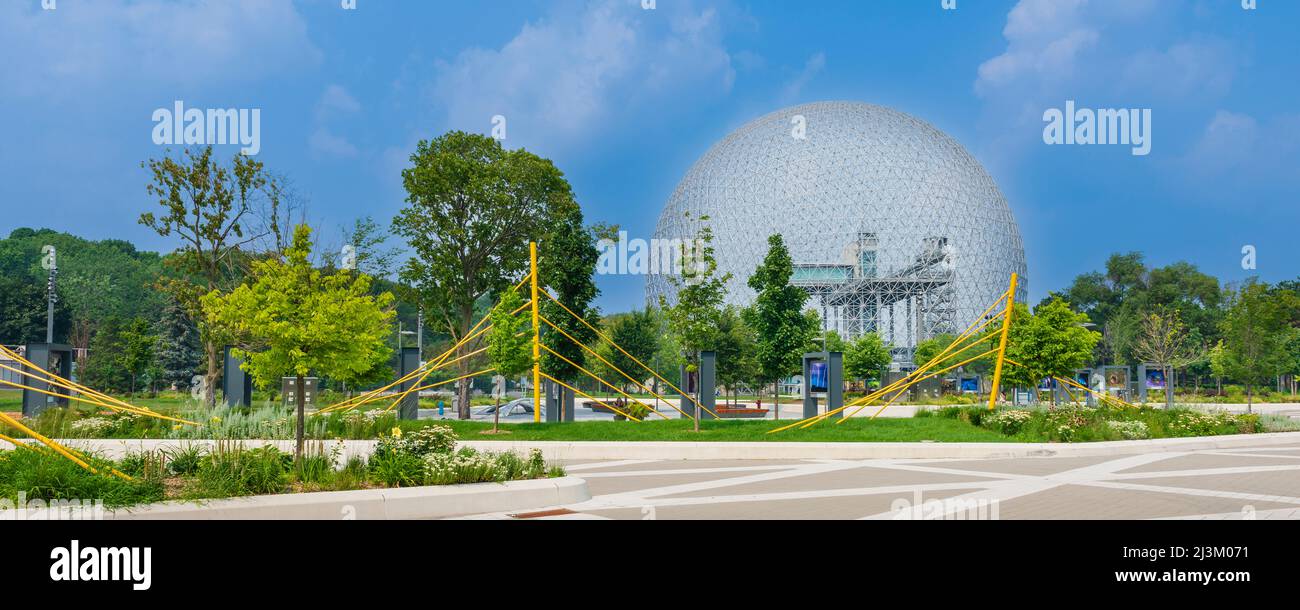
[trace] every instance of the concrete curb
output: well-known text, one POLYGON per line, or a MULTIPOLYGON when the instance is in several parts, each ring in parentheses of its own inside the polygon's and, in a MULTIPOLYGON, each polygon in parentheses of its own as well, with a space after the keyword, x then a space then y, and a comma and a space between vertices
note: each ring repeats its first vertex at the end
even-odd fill
POLYGON ((472 514, 522 510, 579 503, 591 498, 586 481, 575 477, 477 484, 273 495, 195 502, 167 502, 105 512, 105 520, 389 520, 434 519, 472 514))
POLYGON ((887 443, 820 442, 569 442, 543 441, 467 441, 463 443, 481 450, 494 451, 529 448, 540 448, 548 460, 605 460, 668 459, 691 460, 886 459, 982 459, 1040 457, 1083 457, 1190 451, 1295 444, 1300 446, 1300 432, 1068 444, 1064 443, 936 443, 909 442, 887 443))
MULTIPOLYGON (((1207 450, 1294 444, 1300 445, 1300 432, 1253 434, 1068 444, 1064 443, 1046 443, 802 442, 613 442, 591 441, 497 441, 463 440, 457 444, 485 451, 514 451, 523 454, 534 448, 541 450, 545 458, 552 461, 649 459, 656 460, 867 459, 975 459, 1041 457, 1082 457, 1207 450)), ((211 445, 214 441, 191 441, 140 439, 60 440, 73 447, 98 452, 106 457, 119 458, 128 453, 194 444, 211 445)), ((344 441, 344 460, 353 456, 368 457, 377 441, 361 441, 344 441)), ((238 441, 249 447, 271 445, 292 452, 294 441, 247 441, 238 441)))

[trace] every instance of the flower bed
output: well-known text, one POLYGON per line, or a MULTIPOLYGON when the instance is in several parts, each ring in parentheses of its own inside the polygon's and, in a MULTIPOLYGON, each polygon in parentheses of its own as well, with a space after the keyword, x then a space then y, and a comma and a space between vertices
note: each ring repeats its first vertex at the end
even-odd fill
POLYGON ((522 456, 512 452, 492 453, 457 447, 457 435, 448 427, 432 426, 404 435, 398 428, 383 436, 369 460, 358 457, 342 462, 342 443, 313 442, 301 460, 270 446, 248 448, 235 441, 220 441, 210 448, 198 445, 130 454, 117 461, 89 455, 91 464, 104 473, 113 468, 129 476, 131 480, 88 472, 67 459, 37 448, 0 451, 0 498, 52 501, 87 498, 103 499, 107 509, 168 500, 194 500, 288 493, 497 482, 565 476, 562 467, 547 465, 539 449, 522 456))
POLYGON ((919 410, 915 416, 957 419, 976 426, 999 432, 1016 440, 1032 442, 1082 442, 1225 435, 1258 433, 1264 431, 1258 415, 1236 414, 1226 412, 1204 413, 1185 409, 1133 408, 1118 408, 1106 406, 1094 408, 1071 406, 1034 409, 1001 409, 993 411, 978 407, 948 407, 936 410, 919 410))

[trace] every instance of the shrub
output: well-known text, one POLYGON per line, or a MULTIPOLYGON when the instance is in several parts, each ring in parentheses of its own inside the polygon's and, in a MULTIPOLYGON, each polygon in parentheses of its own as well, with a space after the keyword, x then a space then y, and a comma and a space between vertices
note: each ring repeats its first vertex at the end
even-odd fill
POLYGON ((975 407, 956 407, 958 410, 957 419, 968 423, 974 426, 981 426, 982 421, 989 413, 986 409, 975 407))
POLYGON ((435 453, 451 453, 455 448, 458 437, 451 427, 434 425, 401 435, 399 442, 399 449, 419 457, 423 457, 435 453))
POLYGON ((1025 410, 1002 410, 988 414, 982 418, 982 426, 997 431, 1009 436, 1013 436, 1019 433, 1026 423, 1033 418, 1033 413, 1025 410))
POLYGON ((165 452, 168 471, 175 475, 182 476, 194 475, 202 467, 207 451, 202 445, 185 445, 165 452))
POLYGON ((99 437, 109 430, 115 427, 115 422, 109 418, 103 417, 89 417, 69 422, 68 426, 69 436, 77 438, 94 438, 99 437))
POLYGON ((285 491, 288 475, 292 467, 293 457, 270 446, 247 450, 238 444, 218 443, 199 468, 183 495, 193 498, 232 497, 281 493, 285 491))
POLYGON ((1071 407, 1059 409, 1048 409, 1046 417, 1046 430, 1050 439, 1066 442, 1087 440, 1080 435, 1092 422, 1092 412, 1084 408, 1071 407))
MULTIPOLYGON (((430 485, 461 484, 485 482, 502 482, 507 480, 509 457, 503 462, 501 456, 489 453, 479 453, 473 450, 462 450, 455 453, 431 453, 426 459, 426 471, 425 484, 430 485)), ((502 454, 512 456, 514 462, 518 463, 518 457, 511 454, 502 454)))
POLYGON ((1107 426, 1125 440, 1136 440, 1150 438, 1150 433, 1149 428, 1146 423, 1137 420, 1123 421, 1116 421, 1112 420, 1107 422, 1107 426))
MULTIPOLYGON (((47 452, 15 449, 0 452, 0 496, 16 502, 21 494, 28 500, 56 501, 61 500, 102 500, 105 508, 109 509, 163 500, 164 488, 161 478, 140 476, 131 481, 107 474, 115 465, 94 455, 86 455, 87 460, 100 472, 93 473, 65 458, 47 452)), ((143 458, 137 462, 141 467, 142 474, 145 470, 143 458)))

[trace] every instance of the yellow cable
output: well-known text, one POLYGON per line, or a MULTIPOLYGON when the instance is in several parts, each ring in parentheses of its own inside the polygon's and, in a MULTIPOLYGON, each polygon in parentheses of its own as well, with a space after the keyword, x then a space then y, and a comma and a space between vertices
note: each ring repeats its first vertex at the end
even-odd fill
POLYGON ((645 369, 680 395, 688 399, 701 408, 707 410, 699 401, 673 384, 653 369, 629 353, 598 329, 583 318, 579 316, 553 296, 547 291, 543 291, 544 295, 594 332, 603 340, 645 369))
POLYGON ((629 394, 621 390, 612 384, 597 376, 557 352, 545 344, 541 344, 540 347, 553 355, 563 360, 583 373, 609 387, 630 400, 645 407, 654 413, 665 419, 670 419, 656 410, 652 409, 629 394))
POLYGON ((540 375, 568 389, 585 398, 587 398, 633 421, 641 422, 641 420, 631 416, 631 415, 620 410, 613 406, 608 404, 565 383, 545 373, 540 373, 540 375))
MULTIPOLYGON (((575 344, 594 356, 607 366, 616 371, 653 396, 663 401, 687 418, 694 418, 680 408, 674 405, 666 398, 654 392, 604 358, 594 350, 574 338, 569 334, 560 328, 544 316, 538 316, 541 320, 575 344)), ((702 409, 717 417, 715 413, 700 405, 702 409)), ((566 359, 572 365, 580 369, 576 364, 566 359)), ((601 381, 608 385, 608 382, 601 381)), ((654 412, 659 413, 656 409, 654 412)))

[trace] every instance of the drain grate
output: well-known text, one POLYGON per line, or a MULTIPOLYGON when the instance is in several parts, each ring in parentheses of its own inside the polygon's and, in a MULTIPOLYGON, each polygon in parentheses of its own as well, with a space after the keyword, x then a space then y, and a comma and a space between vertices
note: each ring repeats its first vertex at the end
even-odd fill
POLYGON ((568 509, 554 509, 556 510, 543 511, 527 513, 509 514, 509 517, 517 519, 531 519, 547 517, 568 515, 577 514, 576 512, 568 509))

